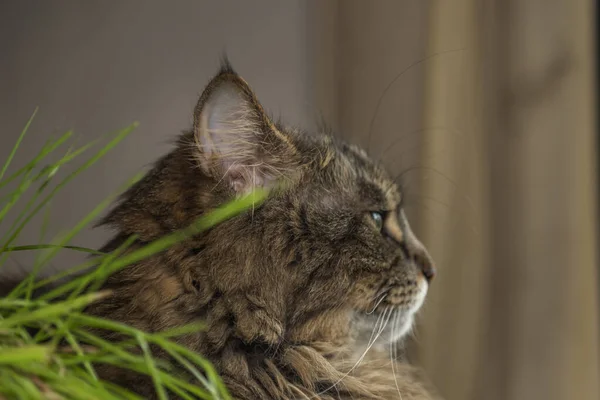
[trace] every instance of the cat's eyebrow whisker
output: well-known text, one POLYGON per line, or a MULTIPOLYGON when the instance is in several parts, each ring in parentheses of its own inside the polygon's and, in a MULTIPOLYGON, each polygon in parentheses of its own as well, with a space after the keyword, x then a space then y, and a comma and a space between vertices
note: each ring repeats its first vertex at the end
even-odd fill
MULTIPOLYGON (((444 202, 430 196, 423 195, 417 194, 411 194, 411 197, 417 197, 423 200, 427 200, 439 205, 444 206, 448 209, 452 208, 451 207, 450 205, 444 202)), ((410 196, 404 196, 408 198, 410 196)))
MULTIPOLYGON (((395 182, 402 177, 407 173, 417 170, 421 170, 433 172, 445 179, 448 183, 452 185, 454 189, 458 191, 460 189, 459 185, 455 181, 445 174, 435 168, 420 164, 416 164, 407 168, 393 178, 393 182, 395 182)), ((474 211, 474 206, 471 198, 463 193, 461 193, 461 196, 466 202, 472 211, 474 211)))
MULTIPOLYGON (((429 127, 425 127, 403 133, 402 132, 401 136, 391 142, 381 153, 377 158, 378 163, 386 160, 386 154, 395 147, 400 144, 411 135, 428 132, 437 131, 444 131, 453 134, 456 138, 461 139, 464 137, 464 133, 460 130, 445 126, 433 126, 429 127)), ((407 152, 416 150, 420 145, 410 145, 412 146, 403 147, 400 153, 395 153, 397 159, 402 159, 407 152)), ((432 140, 428 138, 423 140, 422 145, 428 145, 432 140)))
POLYGON ((438 57, 445 54, 458 52, 466 49, 464 46, 463 48, 459 48, 442 51, 431 54, 419 60, 414 62, 397 74, 393 79, 386 87, 379 98, 369 125, 367 149, 370 153, 371 142, 373 131, 374 126, 378 115, 379 110, 384 98, 387 93, 400 78, 407 72, 413 68, 433 58, 438 57))
MULTIPOLYGON (((424 165, 416 164, 405 169, 393 178, 393 179, 386 191, 386 195, 394 186, 394 184, 398 184, 398 180, 402 178, 407 173, 419 170, 423 170, 433 172, 446 180, 452 186, 455 191, 457 191, 461 199, 465 201, 468 209, 471 213, 475 213, 475 208, 471 198, 467 195, 459 190, 460 188, 458 184, 444 173, 435 168, 424 165)), ((422 195, 413 195, 422 198, 423 200, 427 200, 436 204, 444 206, 450 209, 450 205, 431 197, 422 195)), ((479 232, 474 223, 470 222, 469 226, 472 232, 479 236, 479 232)), ((410 197, 403 193, 402 193, 404 199, 410 197)))

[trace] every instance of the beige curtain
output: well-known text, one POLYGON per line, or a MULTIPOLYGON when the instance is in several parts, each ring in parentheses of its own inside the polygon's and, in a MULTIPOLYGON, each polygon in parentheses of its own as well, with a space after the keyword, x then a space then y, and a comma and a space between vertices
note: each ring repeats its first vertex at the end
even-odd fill
POLYGON ((314 24, 316 103, 342 134, 371 148, 375 156, 395 142, 397 146, 388 151, 390 168, 399 172, 411 168, 409 190, 413 223, 439 265, 439 277, 434 281, 413 344, 414 360, 423 367, 446 399, 527 400, 600 399, 598 269, 596 143, 593 42, 593 0, 493 0, 367 1, 311 2, 310 24, 314 24), (425 58, 401 76, 386 92, 386 87, 401 70, 425 58), (370 123, 381 94, 385 92, 374 123, 370 123), (375 135, 368 139, 372 124, 375 135))

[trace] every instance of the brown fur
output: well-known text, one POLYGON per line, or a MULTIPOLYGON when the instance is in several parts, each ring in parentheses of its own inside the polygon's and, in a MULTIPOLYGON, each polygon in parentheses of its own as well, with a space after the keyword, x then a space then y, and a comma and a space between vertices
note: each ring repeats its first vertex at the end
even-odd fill
MULTIPOLYGON (((150 331, 176 327, 199 319, 206 322, 207 330, 182 337, 179 341, 212 361, 235 399, 433 399, 410 367, 398 363, 393 374, 389 353, 370 351, 370 356, 356 367, 357 349, 364 349, 376 320, 388 319, 387 334, 392 320, 401 325, 396 330, 407 330, 433 273, 432 263, 421 243, 413 236, 401 210, 401 192, 382 167, 372 162, 364 151, 324 135, 310 136, 276 124, 266 115, 248 85, 226 64, 205 90, 195 110, 193 131, 181 135, 173 151, 157 162, 145 178, 127 192, 102 223, 115 230, 115 237, 103 250, 116 249, 131 233, 139 236, 136 247, 184 227, 203 214, 256 186, 272 187, 278 182, 286 182, 285 188, 273 193, 265 203, 165 252, 120 271, 109 278, 105 286, 113 295, 87 311, 150 331), (383 230, 378 230, 370 212, 381 212, 385 219, 383 230)), ((150 398, 155 394, 148 380, 113 369, 104 369, 101 374, 150 398)))

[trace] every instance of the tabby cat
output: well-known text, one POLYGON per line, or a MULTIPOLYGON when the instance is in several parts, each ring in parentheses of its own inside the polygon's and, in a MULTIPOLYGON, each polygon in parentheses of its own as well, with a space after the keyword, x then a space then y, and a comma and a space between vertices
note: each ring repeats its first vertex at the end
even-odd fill
MULTIPOLYGON (((188 225, 200 215, 257 187, 276 188, 263 204, 165 252, 112 275, 105 285, 114 295, 88 309, 90 313, 127 323, 147 331, 158 331, 203 319, 208 327, 203 331, 180 338, 181 343, 211 359, 235 399, 430 399, 434 397, 408 366, 391 362, 389 346, 409 332, 415 314, 421 306, 434 273, 433 263, 424 247, 412 233, 402 208, 402 192, 382 167, 371 160, 363 150, 324 134, 312 135, 284 127, 266 114, 249 85, 225 61, 218 74, 208 83, 194 110, 192 130, 180 136, 173 151, 158 161, 150 172, 126 193, 102 222, 117 233, 103 250, 112 251, 132 234, 138 235, 137 247, 188 225)), ((104 370, 103 375, 151 399, 155 393, 151 382, 123 371, 104 370)))

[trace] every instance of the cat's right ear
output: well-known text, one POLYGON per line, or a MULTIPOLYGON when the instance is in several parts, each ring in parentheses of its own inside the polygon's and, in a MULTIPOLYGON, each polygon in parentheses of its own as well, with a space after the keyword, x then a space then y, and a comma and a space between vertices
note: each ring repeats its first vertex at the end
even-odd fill
POLYGON ((257 187, 272 187, 279 178, 289 177, 298 167, 300 158, 297 150, 288 136, 277 128, 266 114, 247 83, 229 67, 226 63, 217 76, 213 78, 204 91, 194 111, 194 132, 198 149, 198 159, 204 172, 217 180, 227 183, 238 195, 257 187))

